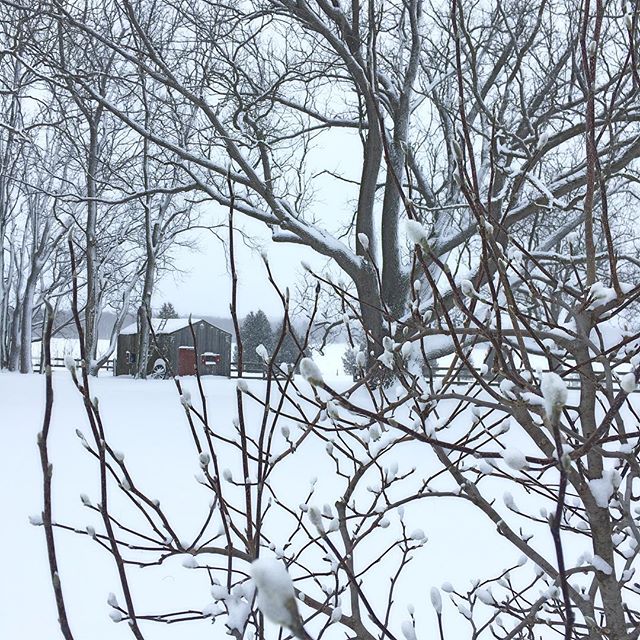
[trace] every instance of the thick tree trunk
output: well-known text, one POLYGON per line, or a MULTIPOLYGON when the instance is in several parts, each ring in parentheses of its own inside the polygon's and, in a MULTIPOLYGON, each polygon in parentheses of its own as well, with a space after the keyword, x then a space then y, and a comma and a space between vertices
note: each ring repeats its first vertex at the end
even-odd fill
MULTIPOLYGON (((149 355, 149 328, 152 311, 152 297, 155 280, 156 262, 156 249, 159 238, 159 225, 152 225, 151 212, 151 198, 147 197, 144 202, 145 220, 145 239, 146 261, 143 287, 141 303, 138 310, 138 319, 137 372, 136 377, 144 379, 147 375, 147 371, 149 355)), ((145 142, 143 168, 145 190, 149 187, 147 142, 145 142)))
MULTIPOLYGON (((596 432, 599 424, 596 409, 596 405, 599 386, 597 382, 588 345, 593 324, 588 311, 577 318, 577 325, 580 344, 573 355, 580 364, 578 368, 581 389, 580 394, 579 414, 583 437, 587 440, 596 432)), ((614 545, 611 536, 613 529, 609 508, 599 507, 587 487, 583 492, 582 498, 590 527, 593 552, 614 568, 614 545)), ((609 575, 597 569, 596 574, 609 638, 626 638, 625 616, 620 585, 613 570, 609 575)), ((599 447, 593 445, 587 453, 588 479, 600 479, 603 473, 603 457, 599 447)))
POLYGON ((147 376, 147 371, 149 356, 149 326, 151 319, 151 290, 143 296, 143 300, 138 309, 137 317, 138 331, 138 338, 137 353, 138 353, 136 378, 145 379, 147 376))
POLYGON ((405 69, 403 82, 397 106, 393 114, 394 129, 392 142, 388 145, 387 171, 382 216, 382 244, 383 260, 382 283, 382 297, 386 305, 393 314, 398 316, 403 314, 408 297, 408 284, 406 276, 403 272, 399 247, 399 222, 402 209, 401 189, 403 189, 408 138, 409 122, 411 114, 413 93, 419 65, 419 57, 422 45, 422 37, 420 33, 420 26, 422 10, 420 1, 407 4, 409 22, 411 29, 411 53, 405 69))
POLYGON ((21 337, 21 329, 20 331, 22 312, 22 295, 24 275, 23 264, 23 260, 21 259, 16 265, 15 299, 14 306, 11 312, 9 347, 9 370, 14 371, 19 371, 20 359, 21 337))
POLYGON ((97 306, 98 302, 97 281, 97 241, 96 237, 97 215, 97 203, 95 199, 97 194, 96 181, 98 162, 98 137, 97 126, 96 122, 90 122, 90 128, 89 145, 87 157, 86 186, 88 200, 87 207, 87 218, 85 227, 86 277, 86 303, 84 315, 85 323, 85 352, 89 369, 91 375, 98 375, 94 365, 97 355, 97 321, 98 311, 97 306))
MULTIPOLYGON (((16 143, 16 134, 20 127, 20 119, 22 112, 20 107, 21 97, 20 87, 23 62, 17 58, 14 64, 11 85, 15 90, 12 95, 8 111, 3 114, 3 118, 8 125, 6 139, 3 144, 0 171, 0 369, 7 367, 16 371, 15 354, 15 333, 12 329, 15 325, 15 312, 13 324, 10 320, 10 299, 11 287, 14 276, 14 261, 15 249, 12 238, 6 235, 9 224, 12 195, 10 186, 18 166, 14 162, 14 157, 22 143, 16 143), (9 255, 5 258, 5 239, 9 240, 9 255)), ((16 305, 20 304, 16 294, 16 305)), ((20 281, 20 273, 17 280, 20 281)))
MULTIPOLYGON (((8 349, 9 338, 7 334, 8 328, 8 293, 9 289, 8 285, 10 278, 5 276, 5 269, 4 256, 2 251, 0 251, 0 370, 8 366, 8 349)), ((0 237, 4 237, 2 225, 0 225, 0 237)))
POLYGON ((382 296, 386 305, 392 313, 397 316, 403 314, 407 299, 407 283, 405 275, 402 270, 399 241, 400 193, 397 185, 397 181, 402 184, 404 173, 404 155, 399 144, 394 144, 391 153, 391 162, 387 169, 387 174, 383 204, 382 219, 382 256, 383 260, 382 277, 382 296))
MULTIPOLYGON (((363 151, 363 165, 360 183, 356 221, 356 235, 364 234, 368 240, 368 251, 363 247, 359 239, 356 242, 356 253, 363 258, 363 265, 358 274, 350 274, 357 289, 363 327, 367 335, 367 360, 372 361, 372 353, 376 356, 382 352, 382 307, 376 265, 378 258, 376 249, 379 236, 374 225, 374 210, 378 177, 383 156, 383 143, 378 126, 369 127, 363 151)), ((367 116, 370 122, 376 122, 377 114, 375 103, 370 99, 367 104, 367 116)))
MULTIPOLYGON (((356 253, 371 260, 376 261, 376 240, 378 236, 375 230, 373 213, 374 209, 377 182, 382 156, 382 143, 378 129, 374 128, 369 131, 363 151, 363 163, 358 200, 356 222, 356 233, 365 235, 369 242, 369 257, 358 240, 356 244, 356 253)), ((370 116, 376 112, 372 108, 369 112, 370 116)))
POLYGON ((360 312, 367 339, 367 358, 370 364, 383 352, 382 341, 384 334, 383 316, 381 306, 381 299, 377 276, 372 266, 366 266, 355 279, 355 283, 360 304, 360 312))
POLYGON ((9 368, 10 364, 10 355, 12 340, 11 329, 12 325, 11 318, 10 297, 11 287, 14 277, 14 272, 12 262, 9 262, 9 267, 6 274, 4 270, 0 270, 0 274, 4 281, 0 282, 0 289, 1 293, 0 298, 0 368, 9 368))
POLYGON ((21 335, 20 348, 20 360, 19 369, 21 373, 32 373, 32 358, 31 347, 33 336, 33 312, 36 280, 31 274, 27 281, 22 303, 20 330, 21 335))
POLYGON ((20 329, 21 305, 16 299, 16 306, 13 311, 12 316, 10 341, 9 354, 9 365, 8 367, 10 371, 18 371, 20 363, 21 334, 20 329))
POLYGON ((46 257, 49 253, 50 245, 53 241, 49 235, 49 224, 45 224, 41 237, 37 232, 38 225, 37 220, 39 211, 36 211, 33 219, 34 231, 33 235, 32 254, 30 265, 30 271, 27 278, 23 295, 21 314, 21 322, 20 373, 32 373, 32 356, 31 347, 33 339, 33 326, 34 304, 38 279, 46 263, 46 257))

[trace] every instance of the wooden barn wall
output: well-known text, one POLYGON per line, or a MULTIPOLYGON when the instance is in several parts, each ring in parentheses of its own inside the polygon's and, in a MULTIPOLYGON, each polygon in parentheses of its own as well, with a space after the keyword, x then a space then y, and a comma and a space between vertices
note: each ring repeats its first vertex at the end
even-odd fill
MULTIPOLYGON (((149 354, 147 372, 151 373, 157 359, 161 358, 169 362, 172 367, 177 367, 177 350, 173 346, 174 341, 171 335, 162 335, 157 335, 157 347, 154 343, 153 339, 150 335, 149 354)), ((134 375, 136 371, 136 365, 130 365, 127 361, 126 351, 136 352, 138 344, 138 334, 127 334, 118 336, 116 368, 116 375, 134 375)))
POLYGON ((175 375, 177 372, 177 350, 173 334, 156 334, 156 340, 154 341, 152 336, 150 336, 150 347, 148 364, 147 369, 147 373, 152 373, 156 359, 161 359, 165 361, 169 364, 169 371, 173 370, 175 375))
POLYGON ((116 375, 129 375, 134 373, 134 367, 128 364, 126 353, 128 351, 133 352, 136 350, 137 340, 137 334, 128 334, 126 335, 119 335, 118 339, 116 357, 116 375))
MULTIPOLYGON (((194 326, 196 333, 197 350, 199 356, 208 352, 217 353, 221 355, 221 363, 218 371, 219 375, 229 375, 230 371, 231 347, 231 335, 207 323, 201 322, 194 326)), ((177 361, 177 350, 179 346, 193 346, 193 338, 189 327, 187 327, 172 334, 176 339, 176 363, 177 361)), ((200 369, 200 358, 198 358, 198 364, 200 369)))
MULTIPOLYGON (((195 325, 198 355, 208 352, 221 354, 221 361, 217 374, 226 376, 230 375, 231 355, 231 335, 207 323, 202 322, 195 325)), ((159 357, 166 360, 175 373, 178 369, 178 351, 180 346, 194 346, 190 328, 186 327, 172 334, 157 334, 157 346, 150 337, 150 349, 147 372, 152 373, 155 362, 159 357)), ((126 351, 136 352, 137 347, 137 333, 118 336, 116 375, 134 375, 135 367, 127 364, 126 351)), ((201 373, 205 372, 200 366, 201 361, 198 357, 198 363, 201 373)))

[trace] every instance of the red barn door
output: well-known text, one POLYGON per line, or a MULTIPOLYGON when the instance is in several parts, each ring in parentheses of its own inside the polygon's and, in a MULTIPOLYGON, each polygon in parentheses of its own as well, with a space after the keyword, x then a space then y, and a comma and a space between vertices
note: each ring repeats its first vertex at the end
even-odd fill
POLYGON ((178 350, 178 375, 182 376, 189 375, 195 375, 196 369, 195 349, 192 347, 180 346, 178 350))

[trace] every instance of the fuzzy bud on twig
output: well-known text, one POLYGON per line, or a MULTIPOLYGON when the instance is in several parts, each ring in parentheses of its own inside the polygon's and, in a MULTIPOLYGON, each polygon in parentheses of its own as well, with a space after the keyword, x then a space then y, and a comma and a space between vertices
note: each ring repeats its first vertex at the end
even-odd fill
POLYGON ((318 366, 311 358, 305 357, 300 361, 300 370, 301 374, 306 381, 313 386, 318 386, 323 384, 323 379, 322 374, 318 366))
POLYGON ((428 243, 429 233, 422 224, 414 220, 406 220, 405 225, 406 233, 409 240, 413 245, 418 245, 422 248, 428 251, 429 247, 428 243))
POLYGON ((440 592, 437 587, 432 587, 430 593, 430 597, 432 605, 436 612, 436 614, 440 615, 442 611, 442 600, 440 592))
POLYGON ((550 419, 553 415, 558 414, 566 403, 568 394, 566 383, 559 375, 553 372, 546 372, 542 374, 540 387, 544 400, 546 412, 550 419))
POLYGON ((257 588, 257 606, 267 619, 276 624, 295 630, 301 627, 293 583, 284 565, 280 561, 273 559, 260 559, 254 561, 250 568, 250 574, 257 588))
POLYGON ((478 294, 470 280, 465 279, 460 282, 460 288, 462 292, 465 296, 470 298, 477 297, 478 294))

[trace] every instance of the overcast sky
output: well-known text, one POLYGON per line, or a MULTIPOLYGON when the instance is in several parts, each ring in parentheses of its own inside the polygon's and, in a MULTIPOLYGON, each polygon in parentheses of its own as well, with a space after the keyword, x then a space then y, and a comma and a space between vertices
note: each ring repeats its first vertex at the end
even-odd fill
MULTIPOLYGON (((171 301, 180 314, 228 316, 231 296, 231 281, 227 268, 225 252, 219 240, 207 231, 199 231, 197 235, 199 251, 180 250, 175 262, 180 273, 166 274, 160 279, 152 304, 157 309, 164 301, 171 301)), ((333 233, 354 214, 357 194, 354 187, 323 172, 328 171, 354 181, 358 179, 362 164, 362 147, 357 132, 341 130, 327 133, 317 138, 308 158, 308 171, 317 174, 309 188, 309 194, 313 193, 311 211, 321 227, 333 233)), ((250 220, 238 213, 234 220, 266 250, 275 277, 282 288, 291 287, 291 293, 304 272, 300 262, 305 261, 315 269, 322 269, 328 261, 307 247, 271 242, 269 229, 262 223, 250 220)), ((279 299, 268 282, 263 262, 258 252, 248 249, 236 233, 236 248, 239 282, 238 305, 240 315, 262 308, 269 316, 281 316, 282 307, 279 299)), ((213 204, 208 208, 203 207, 201 223, 226 221, 227 211, 213 204)))
MULTIPOLYGON (((231 297, 231 280, 227 268, 225 252, 222 244, 209 233, 199 232, 198 237, 199 251, 182 250, 177 257, 176 265, 183 273, 167 274, 161 279, 153 304, 156 308, 166 301, 172 302, 180 314, 228 316, 231 297)), ((250 250, 237 235, 236 246, 238 277, 238 306, 240 315, 262 308, 269 316, 279 316, 282 311, 281 302, 267 280, 266 270, 259 252, 250 250)), ((264 233, 254 229, 255 235, 261 238, 274 274, 280 286, 293 288, 304 272, 300 261, 307 261, 320 269, 327 261, 317 256, 308 248, 299 246, 275 244, 264 233)))

